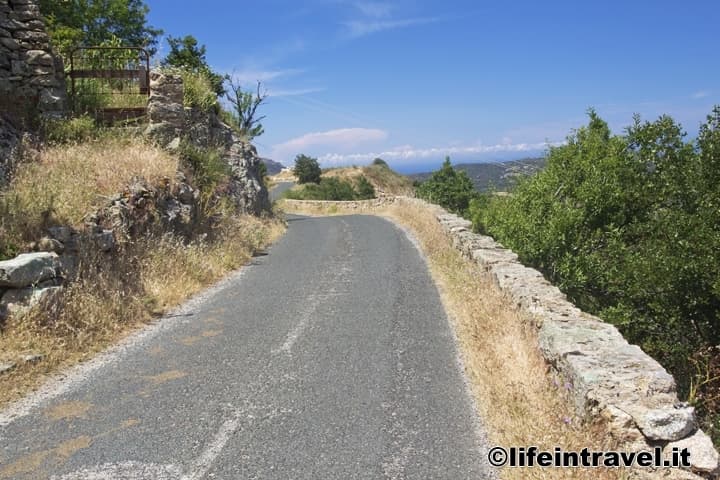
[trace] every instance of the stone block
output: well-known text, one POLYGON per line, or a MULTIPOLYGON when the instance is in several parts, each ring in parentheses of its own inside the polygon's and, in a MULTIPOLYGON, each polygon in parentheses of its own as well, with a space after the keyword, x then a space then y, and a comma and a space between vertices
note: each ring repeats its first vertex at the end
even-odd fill
POLYGON ((710 437, 701 430, 697 430, 695 433, 683 439, 673 442, 667 444, 664 451, 668 456, 674 447, 681 449, 687 448, 690 453, 690 458, 691 470, 698 473, 716 475, 720 473, 720 457, 714 446, 710 437))
POLYGON ((60 265, 57 253, 47 252, 38 252, 22 254, 13 259, 0 262, 0 286, 15 288, 20 288, 29 286, 61 275, 60 265))
POLYGON ((33 65, 48 66, 54 67, 54 57, 46 51, 42 50, 28 50, 24 55, 26 60, 29 65, 33 65))

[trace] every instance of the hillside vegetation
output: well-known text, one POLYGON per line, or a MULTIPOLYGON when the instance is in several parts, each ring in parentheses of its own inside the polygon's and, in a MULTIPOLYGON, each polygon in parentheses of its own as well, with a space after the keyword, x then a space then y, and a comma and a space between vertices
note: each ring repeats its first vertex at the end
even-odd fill
POLYGON ((445 197, 436 196, 433 200, 470 218, 476 230, 490 235, 516 252, 523 262, 540 270, 578 306, 618 326, 624 336, 661 362, 676 377, 681 393, 696 407, 705 428, 720 444, 720 228, 720 107, 716 107, 701 128, 697 139, 687 141, 681 127, 666 115, 653 122, 641 122, 638 117, 625 135, 612 135, 606 123, 591 111, 588 124, 568 136, 566 145, 549 149, 546 169, 520 182, 510 196, 479 195, 469 191, 461 175, 435 174, 435 189, 456 194, 467 206, 449 203, 445 197))
MULTIPOLYGON (((516 160, 499 162, 477 163, 462 163, 453 165, 453 168, 458 171, 462 171, 467 174, 476 190, 482 192, 490 190, 501 191, 506 191, 514 186, 518 181, 524 177, 539 172, 545 165, 545 158, 525 158, 516 160)), ((433 172, 425 172, 408 175, 410 178, 418 182, 422 182, 430 178, 433 172)))
MULTIPOLYGON (((54 226, 69 226, 82 232, 87 218, 111 203, 112 198, 126 198, 131 185, 138 184, 164 191, 175 191, 179 170, 199 192, 199 210, 190 232, 185 237, 154 229, 139 237, 124 239, 116 233, 116 248, 106 254, 92 248, 81 247, 76 258, 77 267, 66 281, 61 294, 51 305, 42 305, 0 321, 0 363, 16 360, 26 354, 41 354, 42 362, 19 366, 0 377, 0 404, 23 395, 47 373, 74 363, 103 348, 134 327, 152 319, 246 263, 257 250, 263 248, 283 231, 280 221, 239 214, 224 199, 223 191, 227 182, 227 164, 223 168, 215 152, 199 150, 171 154, 134 135, 113 130, 77 128, 78 120, 67 120, 53 126, 46 137, 56 139, 54 143, 44 145, 37 151, 28 149, 9 185, 0 191, 0 260, 30 250, 54 226)), ((149 204, 144 210, 149 218, 159 217, 149 204)))
POLYGON ((285 198, 291 199, 306 200, 344 201, 372 199, 379 195, 413 195, 414 189, 410 179, 394 171, 381 159, 377 159, 370 165, 363 167, 343 167, 321 170, 316 159, 302 155, 298 155, 294 171, 299 185, 284 193, 285 198))
POLYGON ((393 195, 405 195, 412 196, 414 192, 413 180, 408 177, 398 173, 391 169, 388 164, 381 159, 376 159, 372 164, 361 167, 354 166, 350 167, 332 168, 323 171, 323 176, 330 178, 334 177, 346 180, 354 180, 363 175, 373 186, 378 194, 393 195))

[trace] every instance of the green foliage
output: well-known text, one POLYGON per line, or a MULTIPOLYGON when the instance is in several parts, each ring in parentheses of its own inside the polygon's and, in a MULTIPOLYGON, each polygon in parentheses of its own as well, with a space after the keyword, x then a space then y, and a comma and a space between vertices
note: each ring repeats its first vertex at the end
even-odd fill
POLYGON ((100 131, 93 118, 84 114, 83 116, 67 119, 48 119, 43 122, 42 129, 43 136, 45 140, 52 144, 80 143, 96 137, 100 131))
POLYGON ((244 90, 241 85, 235 83, 231 77, 227 77, 229 87, 229 91, 226 97, 233 109, 232 115, 233 121, 243 136, 250 140, 265 133, 261 122, 266 116, 257 117, 257 109, 267 98, 267 93, 261 92, 261 84, 258 80, 256 92, 249 91, 244 90))
POLYGON ((375 158, 372 163, 372 165, 375 165, 384 167, 389 168, 389 165, 381 158, 375 158))
POLYGON ((193 35, 187 35, 184 37, 175 37, 169 36, 167 40, 171 50, 161 63, 163 66, 179 68, 194 75, 193 78, 200 79, 209 84, 209 88, 214 92, 215 96, 220 97, 226 94, 224 86, 225 77, 212 71, 206 60, 206 45, 198 46, 198 41, 193 35))
POLYGON ((213 86, 211 79, 206 72, 200 71, 194 71, 186 69, 179 69, 183 79, 183 88, 184 95, 183 100, 184 106, 188 107, 197 108, 205 112, 215 112, 219 111, 219 107, 218 98, 213 86))
POLYGON ((157 38, 163 31, 147 25, 148 6, 141 0, 39 0, 40 8, 47 21, 48 32, 56 49, 67 58, 74 48, 81 45, 88 46, 98 45, 114 37, 120 39, 124 45, 145 47, 152 56, 156 52, 157 38))
POLYGON ((207 149, 199 148, 187 142, 183 142, 180 149, 182 161, 189 167, 192 184, 200 190, 201 200, 204 210, 208 210, 210 205, 215 199, 217 193, 226 183, 231 173, 230 168, 226 161, 222 157, 221 152, 215 149, 207 149))
POLYGON ((375 198, 375 189, 373 185, 369 182, 365 176, 361 176, 357 179, 356 186, 356 198, 360 200, 370 199, 375 198))
POLYGON ((296 157, 295 161, 294 174, 298 179, 298 183, 302 184, 309 183, 320 183, 321 169, 317 160, 317 159, 301 154, 296 157))
POLYGON ((467 211, 471 200, 478 195, 473 186, 472 182, 465 172, 454 169, 450 162, 450 158, 446 157, 445 161, 440 169, 432 174, 430 178, 419 185, 416 190, 417 196, 439 205, 452 212, 464 215, 467 211))
POLYGON ((329 177, 327 178, 322 178, 319 183, 309 183, 298 189, 287 190, 284 194, 286 198, 302 200, 348 201, 357 200, 357 193, 350 182, 339 179, 335 177, 329 177))
MULTIPOLYGON (((470 215, 476 228, 492 235, 518 253, 524 261, 538 268, 579 306, 618 326, 629 341, 638 344, 673 373, 683 393, 687 395, 693 384, 715 389, 715 405, 719 404, 720 379, 702 383, 690 361, 720 342, 720 108, 716 106, 694 142, 685 142, 683 130, 670 117, 664 116, 653 122, 641 122, 638 117, 624 135, 611 135, 609 128, 593 111, 589 111, 589 123, 568 136, 567 145, 550 149, 545 170, 519 183, 510 197, 480 197, 472 202, 470 215)), ((706 419, 719 414, 715 412, 706 412, 706 419)))

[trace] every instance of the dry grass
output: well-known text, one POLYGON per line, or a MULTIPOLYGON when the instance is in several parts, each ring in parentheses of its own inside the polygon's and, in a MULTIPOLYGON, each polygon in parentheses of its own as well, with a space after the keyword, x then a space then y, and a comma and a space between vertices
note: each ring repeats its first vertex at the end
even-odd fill
POLYGON ((85 216, 107 201, 107 197, 124 189, 133 177, 143 177, 152 184, 164 178, 174 181, 178 166, 178 159, 157 148, 131 138, 104 137, 98 140, 74 145, 53 147, 43 151, 34 158, 20 166, 9 188, 0 195, 0 238, 0 254, 3 250, 3 244, 19 244, 41 238, 48 223, 78 225, 85 216))
MULTIPOLYGON (((612 449, 601 425, 586 425, 576 417, 563 383, 552 375, 538 349, 535 330, 509 304, 499 291, 474 264, 463 258, 451 244, 428 207, 408 202, 403 202, 375 212, 409 228, 417 238, 426 257, 457 335, 460 351, 477 405, 491 444, 505 446, 537 446, 551 451, 556 445, 568 451, 578 451, 585 447, 596 450, 612 449)), ((506 468, 501 471, 502 479, 609 479, 624 478, 622 470, 539 468, 506 468)), ((322 206, 296 213, 321 214, 322 206)), ((333 205, 333 214, 343 214, 337 205, 333 205)))
POLYGON ((276 239, 285 229, 280 221, 245 216, 227 219, 211 241, 197 241, 187 245, 169 238, 157 239, 149 238, 128 246, 126 251, 112 258, 82 258, 80 279, 66 288, 57 309, 37 309, 21 317, 10 319, 0 333, 0 360, 16 360, 24 354, 41 353, 45 356, 41 362, 23 365, 0 377, 0 406, 19 398, 38 385, 50 374, 89 358, 153 318, 245 264, 254 253, 276 239))

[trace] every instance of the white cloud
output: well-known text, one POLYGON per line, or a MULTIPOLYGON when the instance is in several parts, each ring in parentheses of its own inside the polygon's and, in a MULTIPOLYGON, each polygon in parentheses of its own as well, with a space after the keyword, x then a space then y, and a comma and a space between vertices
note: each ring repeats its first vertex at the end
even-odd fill
POLYGON ((453 156, 476 155, 494 153, 510 153, 535 152, 544 150, 549 146, 556 146, 561 145, 565 142, 543 142, 541 143, 519 143, 513 144, 505 143, 493 145, 458 146, 450 147, 414 148, 408 145, 381 152, 357 153, 350 154, 328 153, 320 156, 318 160, 325 166, 343 165, 368 162, 378 157, 391 161, 399 162, 412 160, 433 159, 440 159, 447 155, 453 156))
POLYGON ((309 133, 301 136, 273 146, 272 153, 272 157, 282 160, 287 160, 300 153, 308 153, 319 149, 326 150, 345 150, 354 148, 365 143, 380 141, 387 139, 388 135, 385 131, 377 129, 359 128, 344 128, 321 132, 309 133))
POLYGON ((432 23, 439 21, 439 18, 429 17, 425 18, 415 18, 392 20, 359 20, 344 22, 343 24, 348 30, 348 35, 352 38, 356 38, 382 31, 432 23))
POLYGON ((711 94, 707 91, 697 91, 699 92, 695 92, 692 96, 693 99, 701 99, 709 96, 711 94))

